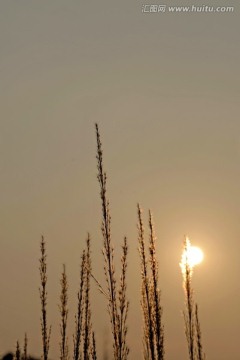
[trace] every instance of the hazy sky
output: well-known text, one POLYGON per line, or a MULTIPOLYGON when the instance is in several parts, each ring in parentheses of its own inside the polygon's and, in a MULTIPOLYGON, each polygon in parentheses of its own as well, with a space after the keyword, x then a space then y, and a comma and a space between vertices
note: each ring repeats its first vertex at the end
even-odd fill
MULTIPOLYGON (((0 6, 0 112, 0 227, 1 231, 0 272, 0 354, 13 349, 18 338, 22 341, 25 331, 29 334, 31 354, 41 355, 38 258, 41 233, 46 236, 49 268, 49 322, 53 327, 50 358, 57 358, 59 337, 58 296, 60 288, 59 281, 62 263, 66 263, 69 280, 70 313, 69 336, 71 344, 78 286, 80 257, 87 231, 91 232, 93 244, 93 270, 102 282, 102 269, 99 190, 96 178, 95 140, 94 123, 99 122, 104 148, 105 165, 108 172, 115 247, 117 256, 124 235, 128 235, 130 248, 128 280, 130 304, 129 339, 131 351, 130 359, 135 360, 141 353, 141 334, 142 318, 139 302, 140 283, 139 262, 137 250, 136 205, 139 201, 147 214, 148 207, 153 210, 156 230, 166 338, 166 360, 182 360, 188 358, 182 314, 184 303, 179 264, 183 239, 185 234, 205 252, 205 261, 196 270, 193 279, 196 297, 199 304, 204 346, 209 360, 239 360, 240 300, 240 121, 239 117, 240 7, 236 0, 203 2, 211 6, 235 6, 234 13, 141 13, 144 2, 136 1, 2 0, 0 6)), ((96 330, 99 352, 109 338, 105 299, 97 292, 93 283, 94 309, 94 326, 96 330)), ((167 1, 157 4, 180 5, 204 5, 198 0, 167 1)))

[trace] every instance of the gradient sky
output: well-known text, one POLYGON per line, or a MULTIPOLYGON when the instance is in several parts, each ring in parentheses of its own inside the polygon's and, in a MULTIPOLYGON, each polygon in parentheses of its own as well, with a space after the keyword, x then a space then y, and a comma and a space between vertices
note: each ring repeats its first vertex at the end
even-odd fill
MULTIPOLYGON (((96 177, 95 140, 94 123, 98 121, 103 140, 105 165, 109 176, 109 194, 112 212, 114 241, 117 257, 124 234, 128 236, 130 249, 128 274, 130 306, 129 337, 131 352, 130 359, 137 359, 141 352, 141 314, 139 302, 140 282, 136 222, 136 205, 139 201, 146 213, 149 207, 153 211, 156 230, 166 338, 166 360, 182 360, 187 358, 182 312, 184 303, 179 264, 183 238, 186 233, 193 243, 201 247, 205 254, 205 261, 196 269, 193 280, 196 298, 199 304, 204 346, 209 360, 239 360, 240 300, 240 121, 239 117, 240 11, 239 3, 235 0, 207 1, 204 5, 235 5, 234 14, 142 14, 141 9, 143 3, 135 0, 130 1, 2 0, 0 6, 0 112, 0 227, 1 231, 0 272, 0 354, 13 349, 18 338, 22 341, 25 331, 29 334, 31 355, 41 355, 38 258, 41 233, 46 236, 49 268, 49 322, 53 327, 50 358, 57 358, 59 337, 58 296, 60 288, 59 281, 62 263, 66 263, 69 280, 70 314, 71 330, 68 335, 71 343, 73 329, 80 258, 87 231, 91 232, 93 245, 93 270, 102 280, 102 270, 99 191, 96 177)), ((106 304, 93 285, 94 309, 94 325, 100 354, 109 337, 106 304)), ((199 0, 168 1, 169 5, 202 5, 199 0)))

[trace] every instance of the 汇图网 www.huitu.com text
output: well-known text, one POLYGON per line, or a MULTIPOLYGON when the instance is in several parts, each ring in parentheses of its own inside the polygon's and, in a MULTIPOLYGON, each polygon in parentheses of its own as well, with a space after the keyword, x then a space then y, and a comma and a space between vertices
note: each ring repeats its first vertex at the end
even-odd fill
POLYGON ((205 5, 177 6, 161 5, 151 4, 145 4, 143 5, 142 6, 142 12, 145 13, 230 13, 234 12, 234 7, 232 6, 213 6, 205 5))

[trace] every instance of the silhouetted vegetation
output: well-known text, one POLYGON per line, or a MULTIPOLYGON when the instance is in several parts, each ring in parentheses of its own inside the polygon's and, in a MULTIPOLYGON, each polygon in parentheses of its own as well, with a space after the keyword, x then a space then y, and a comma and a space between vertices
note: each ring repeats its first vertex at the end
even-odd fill
POLYGON ((185 308, 184 312, 185 332, 188 348, 189 360, 204 360, 207 358, 203 352, 202 339, 201 333, 200 324, 198 313, 198 307, 194 300, 192 284, 192 274, 193 270, 190 264, 188 257, 188 247, 189 245, 187 237, 186 239, 185 237, 184 246, 185 259, 183 259, 181 264, 183 276, 183 284, 185 295, 185 308))
MULTIPOLYGON (((102 144, 97 123, 95 127, 97 144, 97 177, 100 188, 100 194, 102 221, 101 229, 103 244, 103 267, 105 278, 105 285, 101 284, 93 274, 92 270, 91 247, 91 236, 87 233, 86 244, 82 251, 79 276, 79 286, 77 296, 77 307, 75 315, 75 327, 71 335, 73 339, 73 353, 69 354, 68 333, 72 330, 68 323, 68 281, 65 264, 60 278, 60 300, 59 304, 60 326, 59 354, 60 360, 97 360, 98 356, 92 318, 91 306, 92 302, 91 293, 91 278, 105 298, 109 317, 109 324, 112 336, 112 353, 111 358, 115 360, 127 360, 129 356, 128 336, 128 322, 129 302, 127 293, 128 245, 127 236, 123 240, 121 261, 118 277, 116 271, 116 262, 114 252, 114 245, 111 226, 111 219, 110 204, 107 192, 107 176, 104 169, 102 144)), ((141 290, 141 306, 143 317, 143 347, 142 352, 145 360, 165 360, 165 338, 163 322, 163 313, 159 280, 159 266, 156 251, 156 237, 154 229, 152 212, 148 213, 148 241, 146 241, 141 207, 137 205, 138 229, 138 242, 140 262, 141 290)), ((187 260, 182 266, 185 300, 184 321, 188 350, 189 360, 206 360, 203 350, 198 306, 194 301, 191 279, 192 275, 192 270, 187 260)), ((47 255, 45 239, 42 235, 40 246, 40 257, 39 261, 40 283, 39 293, 40 297, 41 315, 42 360, 49 360, 51 329, 48 323, 47 301, 48 297, 47 288, 47 255)), ((22 353, 18 340, 16 344, 15 353, 7 353, 1 360, 35 360, 28 355, 28 337, 25 335, 22 353)), ((185 240, 184 247, 188 245, 185 240)))

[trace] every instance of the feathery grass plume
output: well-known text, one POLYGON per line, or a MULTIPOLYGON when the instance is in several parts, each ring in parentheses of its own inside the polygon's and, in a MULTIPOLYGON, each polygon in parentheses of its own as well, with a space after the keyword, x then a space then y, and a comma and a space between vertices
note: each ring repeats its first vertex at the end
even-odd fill
POLYGON ((206 360, 206 356, 203 351, 202 341, 202 337, 200 325, 198 309, 198 305, 196 303, 195 308, 195 319, 196 333, 197 351, 197 360, 206 360))
POLYGON ((144 355, 145 360, 152 359, 150 360, 155 360, 155 354, 154 331, 154 325, 152 313, 153 311, 150 289, 148 271, 148 264, 146 255, 144 234, 144 230, 142 218, 142 213, 139 203, 137 207, 138 213, 138 234, 139 250, 141 269, 142 284, 141 285, 141 305, 143 313, 144 325, 144 335, 143 339, 144 355))
POLYGON ((17 360, 21 360, 21 351, 19 341, 17 341, 16 346, 15 354, 14 355, 14 359, 17 360))
POLYGON ((83 337, 83 359, 85 360, 89 360, 91 355, 91 342, 90 344, 91 338, 92 327, 91 320, 90 297, 90 279, 91 267, 90 246, 90 236, 89 232, 87 236, 86 247, 86 255, 85 272, 84 293, 84 310, 83 337))
POLYGON ((195 264, 191 256, 191 244, 189 238, 185 237, 183 249, 182 259, 180 265, 182 271, 183 279, 183 285, 185 296, 185 304, 186 308, 184 312, 185 332, 187 340, 189 356, 189 360, 205 360, 206 356, 203 352, 201 331, 198 310, 198 306, 195 302, 193 296, 192 279, 193 269, 195 264))
POLYGON ((81 344, 82 332, 83 315, 84 303, 83 301, 84 291, 85 272, 86 256, 85 250, 83 250, 81 263, 80 276, 80 286, 77 297, 78 297, 77 313, 75 316, 75 332, 73 337, 74 349, 74 354, 73 358, 74 360, 78 360, 82 358, 82 355, 80 347, 81 344))
POLYGON ((100 194, 102 209, 102 227, 101 227, 103 239, 104 271, 107 285, 108 303, 108 311, 110 316, 111 328, 113 337, 113 341, 114 359, 119 360, 125 359, 127 355, 126 349, 127 349, 126 345, 127 344, 123 345, 122 340, 122 336, 120 328, 120 311, 117 297, 116 280, 114 261, 114 251, 112 242, 111 231, 111 219, 109 207, 109 203, 106 192, 107 191, 106 184, 107 177, 105 172, 103 168, 103 156, 102 145, 99 132, 98 126, 99 125, 95 124, 96 131, 97 147, 97 165, 98 173, 97 177, 100 187, 100 194))
POLYGON ((40 263, 39 269, 40 273, 40 278, 41 286, 39 289, 41 305, 41 327, 42 337, 43 355, 42 353, 43 360, 48 360, 49 346, 50 344, 51 326, 50 326, 48 331, 47 320, 47 293, 46 289, 47 281, 47 274, 46 251, 45 240, 43 236, 42 236, 40 245, 41 257, 39 261, 40 263))
POLYGON ((127 243, 127 239, 128 238, 124 237, 124 242, 122 248, 123 254, 122 252, 121 264, 122 268, 120 282, 120 287, 118 292, 119 306, 119 345, 120 359, 126 360, 128 356, 129 350, 129 349, 126 343, 127 328, 127 324, 126 324, 129 306, 129 302, 126 297, 126 292, 127 286, 126 282, 127 262, 128 247, 127 243))
POLYGON ((152 315, 153 319, 154 339, 155 343, 156 357, 157 360, 164 360, 164 330, 162 322, 162 310, 160 298, 160 291, 158 287, 158 262, 156 258, 156 239, 154 231, 153 219, 152 216, 151 211, 149 211, 149 227, 150 231, 149 244, 149 249, 150 257, 149 259, 151 271, 151 278, 150 282, 152 315))
POLYGON ((22 360, 27 360, 28 358, 28 340, 27 335, 25 332, 24 341, 24 347, 23 351, 22 360))
POLYGON ((74 360, 81 359, 85 360, 89 360, 94 357, 94 359, 97 358, 96 351, 96 347, 95 336, 93 342, 93 337, 91 317, 90 294, 90 286, 91 264, 90 237, 88 232, 86 243, 86 249, 83 250, 82 256, 80 276, 80 288, 78 294, 78 305, 77 314, 75 317, 75 321, 74 348, 74 360))
POLYGON ((188 238, 185 238, 184 243, 183 257, 180 265, 181 265, 183 277, 183 286, 185 294, 185 304, 186 308, 184 311, 185 333, 187 341, 189 357, 189 360, 195 360, 195 327, 194 310, 194 306, 193 291, 191 283, 192 273, 193 270, 190 261, 188 257, 190 244, 188 238))
POLYGON ((62 274, 60 281, 61 288, 60 301, 59 309, 61 318, 60 327, 61 341, 59 345, 60 345, 60 360, 67 360, 68 358, 68 353, 67 334, 67 330, 68 310, 68 284, 66 272, 66 267, 64 263, 63 268, 62 274))

